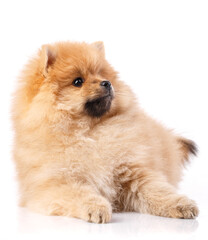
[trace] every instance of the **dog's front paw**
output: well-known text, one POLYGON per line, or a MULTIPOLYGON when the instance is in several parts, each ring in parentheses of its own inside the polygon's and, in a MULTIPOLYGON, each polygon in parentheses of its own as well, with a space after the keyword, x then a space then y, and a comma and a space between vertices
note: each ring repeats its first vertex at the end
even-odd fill
POLYGON ((90 222, 97 223, 106 223, 110 221, 111 219, 112 214, 112 210, 111 206, 109 202, 103 198, 98 198, 93 200, 91 200, 88 202, 84 203, 84 207, 83 211, 84 211, 83 215, 83 219, 90 222))
POLYGON ((176 218, 191 219, 192 219, 198 216, 199 212, 198 208, 193 200, 191 200, 186 197, 182 197, 179 201, 172 206, 170 210, 170 217, 176 218))

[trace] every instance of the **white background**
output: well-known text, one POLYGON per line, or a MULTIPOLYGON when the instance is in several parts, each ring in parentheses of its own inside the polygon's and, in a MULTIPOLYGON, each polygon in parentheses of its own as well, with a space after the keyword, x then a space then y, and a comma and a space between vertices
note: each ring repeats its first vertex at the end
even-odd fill
POLYGON ((106 239, 176 239, 208 239, 207 229, 208 225, 208 126, 208 89, 207 85, 208 77, 208 1, 176 0, 153 1, 113 0, 94 1, 90 0, 46 1, 10 1, 0 1, 0 78, 1 84, 0 105, 0 139, 1 143, 0 188, 0 239, 106 239), (185 173, 184 178, 179 190, 197 201, 200 209, 200 216, 195 220, 187 220, 169 219, 134 213, 114 214, 111 224, 101 225, 86 223, 80 220, 61 217, 48 217, 39 215, 17 207, 17 186, 15 180, 15 172, 11 157, 12 135, 10 117, 11 94, 15 87, 16 79, 19 72, 30 56, 43 44, 63 40, 67 40, 91 42, 101 40, 105 43, 107 60, 120 72, 120 78, 128 83, 138 96, 141 106, 151 115, 179 133, 196 141, 200 149, 198 157, 194 159, 191 165, 185 173))

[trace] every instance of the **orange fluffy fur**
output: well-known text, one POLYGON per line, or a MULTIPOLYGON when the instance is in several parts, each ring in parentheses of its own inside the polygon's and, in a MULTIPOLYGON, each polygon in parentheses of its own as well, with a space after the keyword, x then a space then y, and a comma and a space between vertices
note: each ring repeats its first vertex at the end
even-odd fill
POLYGON ((194 218, 199 214, 196 204, 185 196, 177 194, 176 187, 181 177, 181 173, 184 162, 188 159, 189 152, 196 153, 193 142, 179 137, 148 116, 139 108, 134 95, 127 85, 118 79, 117 74, 105 59, 104 48, 102 42, 96 42, 92 44, 63 42, 50 45, 44 45, 33 59, 26 66, 19 80, 19 86, 14 96, 13 110, 13 119, 15 132, 14 151, 14 158, 17 170, 21 196, 21 205, 38 212, 49 215, 61 215, 74 217, 97 223, 109 222, 113 211, 134 211, 167 217, 180 218, 194 218), (87 99, 92 99, 100 95, 100 83, 103 79, 110 81, 114 90, 114 97, 109 111, 100 117, 91 117, 84 110, 84 105, 87 99), (80 76, 85 80, 82 87, 78 88, 73 85, 73 80, 80 76))

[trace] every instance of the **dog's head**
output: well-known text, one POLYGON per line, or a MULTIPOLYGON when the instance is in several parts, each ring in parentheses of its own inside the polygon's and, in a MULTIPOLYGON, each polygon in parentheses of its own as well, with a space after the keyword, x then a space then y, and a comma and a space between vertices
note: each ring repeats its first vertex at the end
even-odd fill
POLYGON ((15 115, 21 117, 26 111, 28 114, 28 125, 37 122, 37 119, 42 122, 43 117, 52 121, 58 121, 60 115, 66 122, 68 118, 77 120, 83 117, 94 119, 111 116, 129 109, 133 106, 133 95, 128 87, 118 79, 116 71, 111 66, 105 59, 104 47, 102 42, 96 42, 91 44, 83 43, 61 42, 55 44, 45 45, 39 50, 38 55, 30 61, 25 68, 21 77, 21 87, 17 92, 16 103, 14 109, 15 115))

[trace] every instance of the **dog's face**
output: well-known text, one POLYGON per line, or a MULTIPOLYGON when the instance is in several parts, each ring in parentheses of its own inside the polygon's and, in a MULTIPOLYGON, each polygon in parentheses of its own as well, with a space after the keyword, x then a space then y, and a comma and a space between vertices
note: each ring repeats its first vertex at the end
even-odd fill
POLYGON ((104 48, 102 42, 97 42, 93 44, 79 43, 67 43, 65 42, 50 46, 46 46, 42 48, 43 62, 45 67, 44 72, 47 81, 54 90, 54 94, 56 99, 56 105, 58 109, 68 111, 75 116, 82 114, 86 114, 92 117, 101 117, 111 110, 112 102, 114 98, 114 89, 116 84, 117 74, 105 59, 104 52, 104 48))

